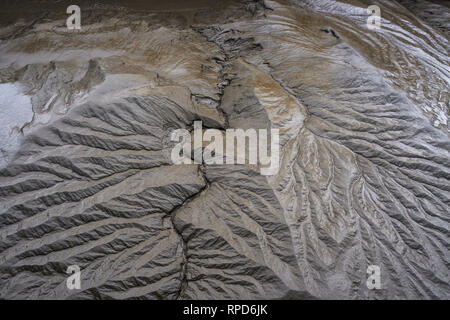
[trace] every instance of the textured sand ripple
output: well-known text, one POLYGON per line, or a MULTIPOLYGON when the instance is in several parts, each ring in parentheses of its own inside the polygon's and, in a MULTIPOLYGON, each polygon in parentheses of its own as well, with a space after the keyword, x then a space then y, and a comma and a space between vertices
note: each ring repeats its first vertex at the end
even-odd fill
POLYGON ((7 164, 0 171, 0 299, 299 299, 322 298, 355 299, 448 299, 450 295, 450 215, 450 145, 448 127, 449 78, 448 29, 443 22, 449 8, 443 5, 439 17, 431 20, 409 1, 380 1, 383 28, 376 32, 366 27, 368 1, 276 1, 226 1, 220 4, 187 1, 179 11, 169 3, 153 9, 136 0, 117 8, 113 6, 87 9, 82 31, 70 34, 65 30, 63 16, 52 11, 31 20, 26 18, 0 28, 0 83, 25 90, 20 94, 30 96, 33 119, 13 133, 23 138, 19 152, 6 156, 7 164), (274 176, 262 176, 254 165, 173 165, 170 156, 174 143, 169 140, 174 129, 192 130, 195 120, 202 120, 205 128, 280 129, 280 171, 274 176), (366 285, 368 265, 381 267, 382 290, 369 290, 366 285), (66 268, 71 265, 81 266, 81 290, 68 290, 66 268))

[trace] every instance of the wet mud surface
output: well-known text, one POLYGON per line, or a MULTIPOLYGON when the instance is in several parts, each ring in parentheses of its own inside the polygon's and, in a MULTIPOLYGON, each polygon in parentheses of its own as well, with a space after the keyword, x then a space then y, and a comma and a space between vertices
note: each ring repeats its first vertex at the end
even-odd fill
POLYGON ((191 1, 78 1, 82 13, 81 30, 67 30, 66 23, 68 1, 43 1, 3 2, 0 6, 0 221, 0 299, 428 299, 450 299, 450 200, 449 81, 450 77, 448 1, 374 1, 381 9, 381 30, 368 30, 366 8, 374 2, 361 0, 191 1), (173 165, 171 131, 178 129, 192 130, 194 121, 201 120, 206 128, 280 129, 280 170, 274 176, 261 175, 258 167, 247 165, 173 165), (382 290, 369 290, 366 284, 370 264, 381 268, 382 290), (68 265, 81 267, 81 290, 67 290, 68 265))

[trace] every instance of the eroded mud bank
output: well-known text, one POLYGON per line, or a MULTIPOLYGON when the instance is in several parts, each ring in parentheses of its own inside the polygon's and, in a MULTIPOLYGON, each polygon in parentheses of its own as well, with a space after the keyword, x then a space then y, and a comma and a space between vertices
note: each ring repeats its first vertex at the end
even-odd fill
MULTIPOLYGON (((82 30, 67 31, 64 0, 53 6, 42 0, 20 9, 11 5, 1 10, 0 47, 0 94, 5 87, 20 112, 16 114, 10 103, 0 111, 8 114, 8 142, 1 141, 3 167, 0 171, 0 297, 8 299, 95 298, 213 299, 306 298, 372 299, 377 298, 449 298, 449 206, 450 148, 448 126, 449 76, 447 5, 440 5, 440 15, 429 21, 411 1, 377 1, 382 13, 382 30, 369 30, 366 26, 368 1, 195 1, 130 1, 99 2, 94 6, 82 1, 82 30), (279 128, 281 150, 280 171, 274 176, 264 176, 252 165, 172 165, 170 132, 182 128, 190 130, 197 119, 209 128, 279 128), (383 290, 368 290, 366 283, 368 265, 381 266, 383 290), (82 290, 69 291, 66 286, 68 265, 80 265, 82 290)), ((426 0, 421 6, 436 12, 436 4, 426 0)))

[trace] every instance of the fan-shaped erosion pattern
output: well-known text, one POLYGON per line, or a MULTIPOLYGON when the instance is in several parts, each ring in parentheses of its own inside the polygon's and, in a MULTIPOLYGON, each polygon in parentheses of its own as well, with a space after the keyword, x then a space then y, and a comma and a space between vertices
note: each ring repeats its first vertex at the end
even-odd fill
MULTIPOLYGON (((450 148, 448 119, 450 66, 448 54, 448 29, 443 22, 449 7, 441 5, 441 18, 428 19, 415 15, 418 9, 408 1, 377 1, 382 13, 382 29, 370 30, 366 26, 368 1, 185 1, 178 7, 174 1, 155 7, 136 0, 122 4, 91 6, 81 0, 82 30, 70 32, 65 26, 65 1, 60 2, 61 12, 42 6, 32 19, 10 6, 11 23, 0 27, 0 95, 9 97, 2 110, 11 125, 0 132, 7 138, 0 146, 0 299, 450 299, 450 214, 450 148), (201 120, 205 128, 280 129, 280 170, 273 176, 263 176, 255 165, 173 165, 171 133, 177 129, 193 130, 194 122, 201 120), (370 264, 380 266, 382 289, 370 291, 366 284, 370 264), (66 285, 68 265, 81 268, 81 290, 69 290, 66 285), (15 118, 13 104, 20 104, 21 115, 15 118)), ((427 0, 432 11, 438 6, 427 0)))

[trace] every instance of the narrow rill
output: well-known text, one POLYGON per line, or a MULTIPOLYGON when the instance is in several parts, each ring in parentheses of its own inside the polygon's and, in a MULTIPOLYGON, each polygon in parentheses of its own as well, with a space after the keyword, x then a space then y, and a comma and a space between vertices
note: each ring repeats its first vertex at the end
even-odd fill
MULTIPOLYGON (((450 148, 448 116, 450 75, 448 5, 438 1, 378 0, 375 4, 365 0, 265 0, 77 1, 81 14, 81 28, 68 29, 67 10, 73 1, 44 2, 25 1, 15 2, 0 10, 0 299, 449 299, 450 293, 449 259, 450 255, 450 148), (228 128, 247 132, 279 132, 278 171, 264 175, 260 163, 206 163, 174 164, 172 153, 178 142, 171 139, 176 129, 194 135, 194 124, 201 121, 203 129, 215 129, 225 136, 228 128), (67 288, 70 266, 80 267, 80 288, 67 288), (380 282, 369 282, 370 270, 379 270, 380 282), (367 8, 376 4, 380 17, 367 8)), ((250 138, 245 136, 240 152, 255 149, 250 138)), ((209 148, 203 139, 200 152, 209 148)))

